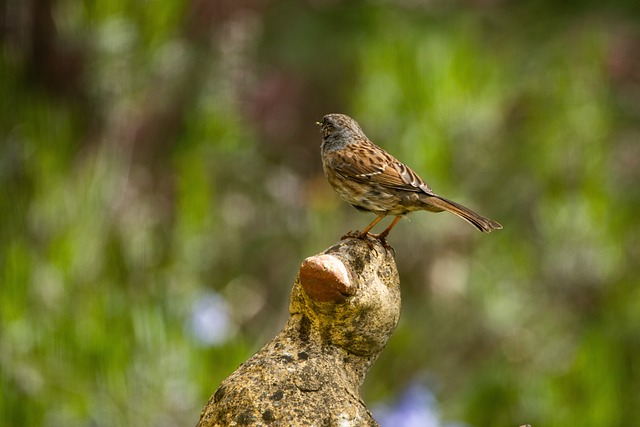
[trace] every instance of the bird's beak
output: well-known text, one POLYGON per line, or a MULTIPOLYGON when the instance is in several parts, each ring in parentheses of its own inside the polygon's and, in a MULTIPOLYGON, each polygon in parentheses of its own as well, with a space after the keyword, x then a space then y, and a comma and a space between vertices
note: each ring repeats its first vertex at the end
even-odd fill
POLYGON ((314 123, 319 126, 322 126, 322 123, 317 121, 314 123))

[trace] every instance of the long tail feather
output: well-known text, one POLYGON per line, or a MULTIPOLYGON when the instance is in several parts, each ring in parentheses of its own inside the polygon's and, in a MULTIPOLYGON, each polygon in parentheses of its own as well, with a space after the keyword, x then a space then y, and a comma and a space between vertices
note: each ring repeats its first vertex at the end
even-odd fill
POLYGON ((462 205, 439 196, 433 196, 428 198, 426 204, 435 208, 434 211, 439 210, 444 210, 454 214, 468 222, 480 231, 488 233, 493 230, 502 229, 502 225, 497 222, 482 216, 462 205))

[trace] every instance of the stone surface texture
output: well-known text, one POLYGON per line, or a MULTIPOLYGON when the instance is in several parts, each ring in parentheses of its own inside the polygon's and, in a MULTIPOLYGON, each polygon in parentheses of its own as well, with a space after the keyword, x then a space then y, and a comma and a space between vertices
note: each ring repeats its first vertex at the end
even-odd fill
POLYGON ((346 239, 321 254, 306 258, 292 287, 289 319, 281 332, 221 383, 203 410, 198 426, 378 426, 360 396, 359 389, 369 368, 382 350, 397 324, 400 312, 400 298, 399 279, 392 253, 384 248, 377 240, 346 239))

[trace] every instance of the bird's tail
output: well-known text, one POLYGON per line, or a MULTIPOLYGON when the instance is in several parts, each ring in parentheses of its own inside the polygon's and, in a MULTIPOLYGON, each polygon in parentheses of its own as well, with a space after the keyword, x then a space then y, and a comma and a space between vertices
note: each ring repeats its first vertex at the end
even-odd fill
POLYGON ((502 225, 497 222, 482 216, 469 209, 462 205, 439 196, 430 196, 427 203, 430 207, 426 210, 439 211, 443 210, 454 214, 468 222, 480 231, 488 233, 493 230, 502 229, 502 225))

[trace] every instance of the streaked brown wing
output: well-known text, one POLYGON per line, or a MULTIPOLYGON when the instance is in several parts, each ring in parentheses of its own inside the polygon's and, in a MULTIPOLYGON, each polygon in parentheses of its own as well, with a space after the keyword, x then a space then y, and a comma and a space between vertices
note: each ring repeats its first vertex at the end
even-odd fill
POLYGON ((334 152, 329 161, 334 171, 346 178, 358 181, 375 183, 387 187, 409 191, 424 192, 431 195, 435 195, 429 186, 414 172, 408 167, 383 150, 372 143, 365 146, 351 146, 347 149, 334 152))
POLYGON ((430 195, 436 195, 432 190, 430 186, 425 182, 412 170, 404 164, 396 160, 394 166, 397 172, 404 182, 409 185, 413 187, 418 188, 424 192, 430 195))

